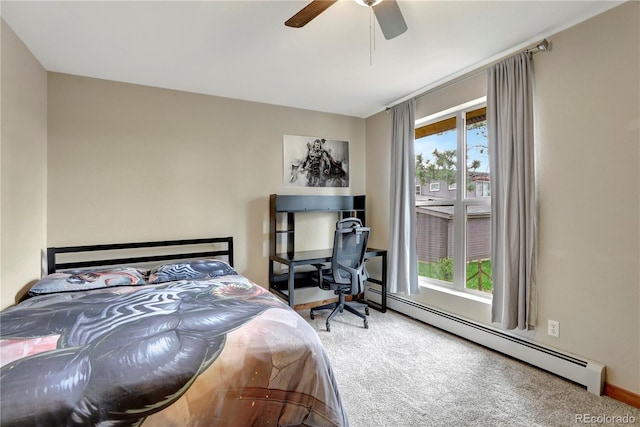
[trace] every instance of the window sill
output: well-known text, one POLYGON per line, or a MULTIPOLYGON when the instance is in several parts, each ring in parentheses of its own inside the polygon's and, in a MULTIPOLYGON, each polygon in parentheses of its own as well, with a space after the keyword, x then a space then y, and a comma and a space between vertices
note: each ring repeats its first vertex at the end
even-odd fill
POLYGON ((454 289, 444 286, 442 286, 427 282, 427 281, 419 277, 419 286, 431 290, 438 292, 445 293, 454 296, 478 302, 489 305, 493 304, 492 303, 492 295, 482 296, 484 295, 477 295, 470 292, 466 292, 454 289))

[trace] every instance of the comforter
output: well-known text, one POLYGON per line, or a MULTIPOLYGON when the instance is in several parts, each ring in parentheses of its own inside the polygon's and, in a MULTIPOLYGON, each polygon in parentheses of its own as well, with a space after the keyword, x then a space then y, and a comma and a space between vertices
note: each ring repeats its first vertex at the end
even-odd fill
POLYGON ((126 286, 36 296, 0 313, 0 406, 1 426, 53 425, 68 426, 348 426, 348 420, 329 361, 315 331, 295 312, 263 288, 238 275, 228 275, 206 280, 183 280, 156 285, 126 286))

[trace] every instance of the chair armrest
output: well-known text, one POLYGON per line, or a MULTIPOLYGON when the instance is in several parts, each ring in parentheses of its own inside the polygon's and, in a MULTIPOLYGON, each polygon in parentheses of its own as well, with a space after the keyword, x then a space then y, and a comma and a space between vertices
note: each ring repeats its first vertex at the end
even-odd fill
POLYGON ((318 274, 317 279, 320 287, 321 286, 322 288, 323 280, 323 274, 322 272, 323 268, 326 268, 325 264, 317 263, 315 264, 310 264, 313 266, 317 269, 318 274))

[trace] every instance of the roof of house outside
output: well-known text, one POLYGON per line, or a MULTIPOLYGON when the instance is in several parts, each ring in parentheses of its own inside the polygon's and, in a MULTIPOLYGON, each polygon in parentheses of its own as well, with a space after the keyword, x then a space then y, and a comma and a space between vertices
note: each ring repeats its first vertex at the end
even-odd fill
MULTIPOLYGON (((453 217, 454 207, 450 206, 434 205, 433 203, 441 202, 446 203, 451 203, 451 199, 446 199, 429 196, 420 195, 416 195, 416 210, 417 212, 449 219, 453 217)), ((472 205, 467 207, 467 217, 472 218, 482 217, 484 216, 489 217, 491 212, 491 205, 472 205)))

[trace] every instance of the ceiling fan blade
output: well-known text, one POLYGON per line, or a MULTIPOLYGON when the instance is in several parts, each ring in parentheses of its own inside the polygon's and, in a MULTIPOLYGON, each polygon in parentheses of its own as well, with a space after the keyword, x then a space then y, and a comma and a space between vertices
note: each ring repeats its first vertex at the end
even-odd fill
POLYGON ((296 14, 285 22, 285 25, 291 27, 296 28, 300 28, 304 26, 329 7, 334 4, 338 0, 314 0, 306 6, 296 14))
POLYGON ((380 3, 373 7, 374 13, 382 31, 385 39, 389 40, 405 32, 408 28, 402 14, 398 4, 396 0, 384 0, 380 3))

